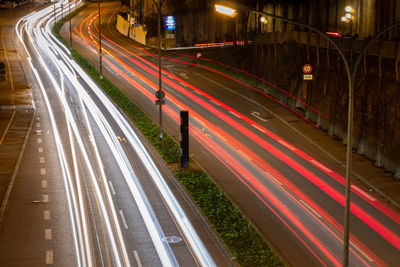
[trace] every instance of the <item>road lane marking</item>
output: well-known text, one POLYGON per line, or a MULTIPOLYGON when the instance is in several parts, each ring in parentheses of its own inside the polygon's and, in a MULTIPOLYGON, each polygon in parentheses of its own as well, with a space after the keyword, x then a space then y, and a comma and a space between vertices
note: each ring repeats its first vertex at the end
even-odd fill
POLYGON ((221 106, 221 105, 213 100, 209 100, 217 106, 221 106))
POLYGON ((187 79, 190 78, 184 73, 182 73, 179 75, 187 79))
POLYGON ((42 143, 42 139, 40 138, 38 138, 37 141, 37 143, 41 144, 42 143))
POLYGON ((281 186, 284 185, 282 183, 273 176, 267 171, 265 171, 265 174, 272 179, 281 186))
POLYGON ((43 219, 48 221, 49 219, 50 221, 51 215, 50 210, 45 210, 43 214, 43 219))
POLYGON ((230 111, 229 112, 238 118, 242 118, 237 114, 235 113, 237 112, 230 111))
POLYGON ((278 139, 278 142, 287 148, 293 151, 297 150, 297 149, 286 142, 284 140, 280 139, 279 141, 278 139))
POLYGON ((138 254, 137 250, 132 251, 134 252, 134 254, 138 267, 142 267, 142 265, 138 254))
POLYGON ((43 153, 43 147, 39 147, 38 150, 39 153, 43 153))
POLYGON ((116 193, 114 189, 113 185, 111 181, 108 181, 112 194, 115 195, 116 193))
POLYGON ((127 224, 123 213, 122 210, 119 210, 120 215, 125 229, 128 229, 128 225, 127 224))
POLYGON ((247 160, 251 161, 251 160, 245 153, 240 150, 237 151, 244 156, 246 159, 247 157, 247 160))
POLYGON ((262 118, 260 113, 255 111, 252 111, 251 114, 253 116, 256 118, 257 118, 265 122, 268 120, 263 118, 262 118))
POLYGON ((13 113, 7 126, 0 140, 0 145, 1 145, 9 129, 9 127, 10 127, 13 120, 15 116, 15 111, 13 111, 13 113))
POLYGON ((37 129, 38 128, 40 128, 40 123, 38 121, 36 124, 37 129))
POLYGON ((43 164, 44 162, 45 164, 45 158, 43 157, 39 157, 39 162, 43 164))
POLYGON ((306 203, 301 199, 298 200, 311 211, 318 217, 321 218, 323 217, 306 203))
POLYGON ((357 191, 365 197, 367 198, 371 201, 376 201, 376 199, 371 196, 358 187, 354 185, 350 186, 355 190, 357 191))
POLYGON ((310 160, 311 163, 325 172, 330 173, 333 171, 331 170, 320 163, 318 161, 314 160, 310 160))
POLYGON ((52 240, 52 230, 50 229, 45 229, 45 240, 52 240))
POLYGON ((349 242, 351 246, 353 246, 357 250, 367 259, 371 262, 373 262, 373 259, 372 259, 365 253, 356 245, 350 240, 349 242))
MULTIPOLYGON (((10 84, 12 93, 14 90, 14 83, 11 69, 10 64, 7 53, 7 50, 4 41, 4 28, 2 31, 2 46, 4 50, 4 54, 6 59, 8 71, 10 79, 10 84)), ((11 13, 11 8, 10 11, 11 13)))
POLYGON ((46 175, 46 169, 44 168, 40 168, 40 174, 42 175, 46 175))
POLYGON ((49 196, 47 195, 42 195, 42 202, 47 203, 49 202, 49 196))
POLYGON ((53 264, 54 260, 53 259, 53 250, 47 250, 46 253, 46 264, 48 265, 53 264))
POLYGON ((255 124, 251 124, 253 127, 260 131, 264 133, 266 133, 266 131, 267 130, 263 129, 257 125, 255 124))
POLYGON ((42 180, 42 188, 47 188, 48 187, 47 180, 42 180))

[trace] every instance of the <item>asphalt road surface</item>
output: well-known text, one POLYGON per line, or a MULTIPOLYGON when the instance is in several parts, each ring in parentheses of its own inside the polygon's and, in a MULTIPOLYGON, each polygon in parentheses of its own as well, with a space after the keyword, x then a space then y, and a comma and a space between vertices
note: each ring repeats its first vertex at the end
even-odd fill
POLYGON ((155 153, 120 112, 76 64, 71 60, 67 50, 50 35, 54 12, 58 19, 62 16, 59 2, 55 10, 52 6, 41 8, 20 20, 15 27, 16 35, 21 43, 25 66, 36 82, 32 89, 37 105, 37 114, 33 133, 28 142, 23 162, 19 171, 18 186, 10 199, 9 210, 4 222, 3 233, 0 237, 2 248, 0 255, 10 265, 28 265, 54 264, 68 266, 198 266, 231 265, 229 257, 196 208, 155 153), (191 225, 191 220, 195 222, 196 229, 191 225), (23 220, 24 215, 32 220, 23 220), (32 239, 39 241, 31 244, 32 239), (22 250, 24 257, 20 258, 22 250))
MULTIPOLYGON (((179 110, 189 110, 191 139, 190 143, 192 156, 200 163, 259 230, 281 256, 288 265, 301 266, 341 266, 342 252, 344 189, 344 169, 305 140, 289 126, 296 121, 285 121, 285 111, 278 115, 272 111, 280 105, 256 92, 244 84, 212 71, 196 67, 184 57, 174 56, 163 58, 163 88, 166 93, 166 104, 163 108, 165 130, 179 141, 179 110)), ((109 79, 156 121, 158 121, 158 110, 154 103, 154 94, 158 87, 157 57, 147 49, 118 33, 114 27, 119 2, 103 2, 101 7, 103 74, 109 79)), ((397 266, 400 261, 400 216, 397 210, 354 183, 352 190, 350 266, 397 266)), ((98 3, 91 5, 72 19, 73 47, 98 67, 98 3)), ((67 40, 69 35, 66 23, 61 31, 67 40)))

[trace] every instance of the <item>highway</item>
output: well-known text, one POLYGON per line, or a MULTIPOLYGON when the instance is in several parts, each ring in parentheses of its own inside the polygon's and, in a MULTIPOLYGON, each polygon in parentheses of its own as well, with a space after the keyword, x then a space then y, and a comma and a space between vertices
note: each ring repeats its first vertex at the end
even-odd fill
MULTIPOLYGON (((343 227, 344 185, 343 168, 314 147, 291 128, 289 123, 279 118, 273 111, 279 103, 272 101, 245 84, 211 70, 197 67, 185 56, 171 55, 163 59, 163 88, 166 93, 166 104, 163 109, 165 130, 175 139, 179 140, 179 111, 185 109, 190 113, 191 152, 196 159, 234 201, 281 256, 287 265, 300 266, 341 266, 343 227)), ((115 2, 103 2, 102 7, 102 45, 104 75, 109 79, 156 121, 158 121, 158 110, 154 103, 158 78, 157 57, 144 48, 127 39, 115 30, 115 17, 119 4, 115 2)), ((400 252, 400 212, 386 203, 378 196, 363 189, 361 185, 352 184, 350 266, 395 266, 399 264, 400 252)), ((73 18, 73 46, 98 67, 98 17, 97 4, 93 3, 73 18)), ((61 31, 68 41, 67 23, 61 31)))
POLYGON ((26 53, 26 59, 38 85, 40 97, 47 112, 49 128, 52 132, 57 154, 52 160, 58 160, 64 188, 72 236, 72 251, 76 258, 76 266, 215 266, 214 256, 221 263, 218 248, 209 253, 208 248, 216 241, 211 241, 205 246, 170 187, 172 183, 158 161, 153 160, 154 154, 134 127, 78 65, 72 61, 68 50, 51 34, 54 18, 61 19, 61 4, 68 8, 68 1, 56 3, 56 9, 52 5, 38 9, 21 19, 16 26, 17 35, 26 53))

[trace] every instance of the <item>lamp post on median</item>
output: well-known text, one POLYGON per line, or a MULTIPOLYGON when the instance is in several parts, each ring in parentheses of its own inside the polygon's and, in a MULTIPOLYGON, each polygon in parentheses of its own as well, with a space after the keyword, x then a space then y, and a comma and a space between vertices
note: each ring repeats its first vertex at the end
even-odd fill
POLYGON ((100 79, 103 79, 102 70, 102 42, 101 25, 101 7, 100 0, 98 0, 98 19, 99 37, 99 65, 100 79))
MULTIPOLYGON (((269 13, 253 10, 249 11, 262 15, 268 16, 290 23, 310 29, 318 33, 331 44, 336 48, 344 63, 348 79, 348 87, 349 93, 348 114, 347 137, 346 162, 346 169, 345 198, 344 226, 343 249, 343 266, 345 267, 349 266, 349 243, 350 221, 350 206, 351 180, 352 148, 353 109, 354 99, 353 100, 354 90, 354 83, 357 70, 361 60, 371 44, 380 36, 384 33, 395 27, 400 25, 400 21, 393 23, 379 32, 372 38, 365 43, 355 61, 354 65, 351 65, 350 60, 345 54, 345 52, 339 47, 335 41, 331 39, 328 35, 312 26, 283 17, 269 13)), ((236 9, 221 5, 215 4, 216 11, 222 14, 230 16, 237 13, 236 9)), ((240 6, 246 10, 250 8, 240 6)), ((349 7, 346 7, 346 13, 347 11, 349 7)))
POLYGON ((161 141, 163 137, 162 128, 162 105, 165 104, 165 93, 162 89, 162 84, 161 57, 161 10, 162 6, 165 1, 166 0, 158 0, 158 2, 155 1, 157 0, 153 0, 153 2, 157 9, 158 15, 158 53, 159 73, 159 87, 157 92, 156 93, 156 105, 159 105, 159 138, 161 141))

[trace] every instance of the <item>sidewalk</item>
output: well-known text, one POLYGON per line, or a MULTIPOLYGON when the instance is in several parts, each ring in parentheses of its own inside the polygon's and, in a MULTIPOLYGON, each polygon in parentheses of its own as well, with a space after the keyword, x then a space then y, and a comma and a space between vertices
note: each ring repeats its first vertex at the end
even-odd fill
MULTIPOLYGON (((329 159, 335 162, 339 168, 344 171, 340 173, 344 178, 344 172, 346 164, 346 147, 341 141, 324 131, 314 127, 284 107, 272 101, 268 101, 266 97, 266 103, 259 103, 268 107, 268 108, 278 120, 294 131, 312 145, 329 159)), ((400 208, 400 181, 395 178, 392 173, 385 170, 374 165, 374 162, 361 155, 358 154, 353 151, 352 164, 352 176, 351 174, 352 183, 363 189, 375 197, 382 197, 398 208, 400 208)), ((202 60, 194 59, 198 50, 181 51, 181 56, 173 53, 167 56, 198 64, 202 64, 202 60), (183 56, 185 54, 191 57, 183 56)), ((215 51, 209 54, 207 50, 201 50, 202 58, 214 60, 221 60, 214 57, 215 51)), ((209 65, 203 65, 210 67, 209 65)))
MULTIPOLYGON (((17 53, 16 40, 17 37, 14 31, 14 25, 16 21, 9 19, 8 14, 5 10, 0 10, 0 61, 5 63, 5 73, 4 78, 0 83, 0 178, 0 201, 2 201, 0 209, 0 221, 3 213, 11 187, 16 175, 17 170, 22 159, 23 152, 32 126, 35 112, 32 103, 32 98, 30 90, 30 86, 25 75, 21 62, 17 53)), ((18 12, 25 12, 21 10, 18 12)))

